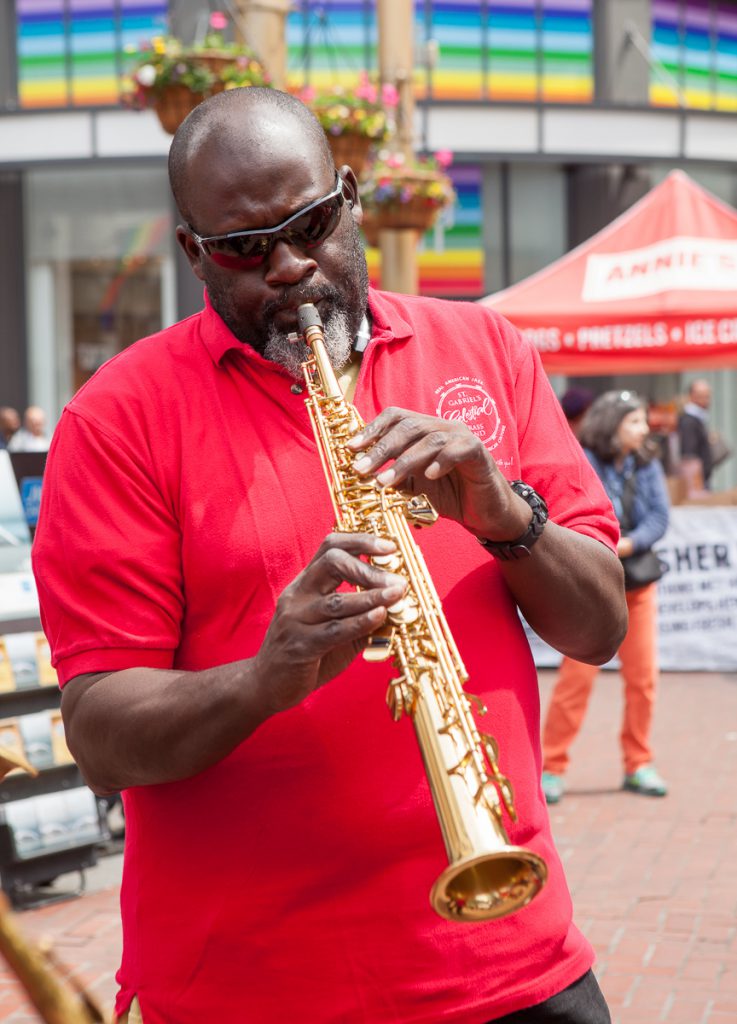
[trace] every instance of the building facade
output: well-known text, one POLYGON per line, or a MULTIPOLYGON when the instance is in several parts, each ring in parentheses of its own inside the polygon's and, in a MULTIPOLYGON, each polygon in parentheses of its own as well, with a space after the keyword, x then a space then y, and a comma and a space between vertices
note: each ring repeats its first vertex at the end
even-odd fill
MULTIPOLYGON (((536 271, 594 233, 678 166, 730 205, 737 205, 737 2, 698 0, 414 0, 416 137, 419 150, 451 150, 458 203, 423 240, 419 256, 421 292, 472 300, 507 286, 536 271)), ((176 214, 168 194, 165 163, 170 140, 152 111, 132 112, 119 104, 121 83, 139 44, 168 31, 190 40, 203 33, 212 7, 187 0, 0 0, 0 307, 3 311, 0 357, 0 405, 40 404, 54 421, 66 401, 101 363, 131 342, 200 307, 201 290, 173 243, 176 214)), ((374 0, 295 0, 286 21, 289 86, 355 81, 361 70, 376 71, 377 24, 374 0)), ((715 425, 737 442, 737 387, 733 371, 689 374, 608 378, 606 384, 634 386, 662 403, 683 392, 691 376, 707 376, 713 383, 715 425)), ((733 486, 737 479, 730 459, 716 485, 733 486)), ((370 270, 376 276, 378 253, 369 249, 370 270)))

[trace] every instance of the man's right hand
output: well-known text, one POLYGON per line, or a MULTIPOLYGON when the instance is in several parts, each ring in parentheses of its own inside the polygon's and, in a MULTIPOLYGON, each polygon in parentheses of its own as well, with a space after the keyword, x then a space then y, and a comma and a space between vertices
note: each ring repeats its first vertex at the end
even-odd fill
POLYGON ((396 550, 395 543, 367 534, 331 533, 326 538, 309 564, 282 593, 260 651, 254 660, 254 675, 260 684, 266 708, 275 713, 296 705, 310 693, 343 671, 366 645, 369 635, 385 622, 388 607, 399 601, 407 588, 403 577, 375 568, 360 557, 390 554, 396 550), (360 587, 358 591, 338 590, 345 583, 360 587))

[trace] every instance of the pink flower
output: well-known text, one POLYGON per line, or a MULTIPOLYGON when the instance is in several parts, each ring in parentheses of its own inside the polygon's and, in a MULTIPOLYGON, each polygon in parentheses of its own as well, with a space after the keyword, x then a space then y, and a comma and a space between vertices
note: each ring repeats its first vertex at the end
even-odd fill
POLYGON ((388 83, 382 84, 381 94, 382 102, 384 106, 392 108, 397 106, 399 101, 399 95, 398 91, 394 85, 388 83))
POLYGON ((376 103, 377 99, 377 88, 367 81, 362 83, 355 89, 355 94, 357 98, 366 100, 370 103, 376 103))
POLYGON ((395 169, 402 167, 405 162, 404 153, 394 153, 389 155, 388 155, 385 161, 388 167, 395 169))
POLYGON ((453 161, 453 153, 449 150, 439 150, 433 154, 438 166, 444 169, 450 166, 453 161))
POLYGON ((226 29, 228 24, 227 16, 223 12, 217 11, 213 11, 210 15, 209 24, 212 29, 218 31, 222 31, 226 29))
POLYGON ((308 104, 315 99, 316 92, 313 86, 305 86, 299 91, 298 96, 304 103, 308 104))

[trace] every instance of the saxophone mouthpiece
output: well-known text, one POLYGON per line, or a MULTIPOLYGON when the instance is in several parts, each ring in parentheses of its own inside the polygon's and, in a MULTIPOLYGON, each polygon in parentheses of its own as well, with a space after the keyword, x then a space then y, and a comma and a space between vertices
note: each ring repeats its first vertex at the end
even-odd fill
POLYGON ((311 303, 306 303, 299 306, 297 312, 298 323, 300 330, 303 334, 309 327, 316 327, 322 329, 323 325, 320 315, 316 306, 311 303))

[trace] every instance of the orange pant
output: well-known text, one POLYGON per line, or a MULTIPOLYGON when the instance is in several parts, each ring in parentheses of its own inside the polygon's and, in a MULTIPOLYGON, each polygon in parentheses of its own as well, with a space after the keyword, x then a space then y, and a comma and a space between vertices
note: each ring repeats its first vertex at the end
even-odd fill
MULTIPOLYGON (((657 585, 653 584, 626 593, 629 616, 628 632, 618 652, 624 683, 624 711, 620 736, 625 772, 630 773, 653 760, 649 740, 658 674, 657 635, 657 585)), ((582 724, 598 668, 564 657, 552 694, 543 728, 542 742, 544 770, 557 774, 564 774, 569 762, 568 751, 582 724)))

